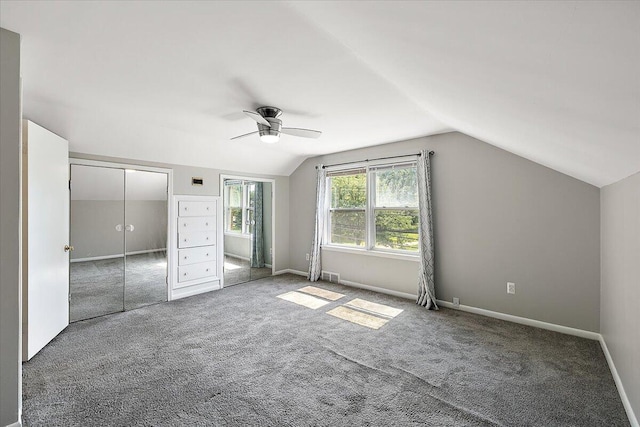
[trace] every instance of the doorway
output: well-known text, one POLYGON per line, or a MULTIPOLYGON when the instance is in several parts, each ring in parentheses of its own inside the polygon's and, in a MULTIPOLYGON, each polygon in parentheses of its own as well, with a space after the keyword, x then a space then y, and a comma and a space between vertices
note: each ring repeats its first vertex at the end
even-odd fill
POLYGON ((72 322, 132 309, 167 300, 168 173, 164 172, 143 170, 133 166, 121 167, 106 165, 71 164, 70 240, 73 250, 70 257, 69 303, 69 317, 72 322))
POLYGON ((225 287, 263 278, 273 275, 273 193, 274 181, 255 178, 242 178, 222 177, 222 184, 224 227, 224 265, 223 270, 225 287))

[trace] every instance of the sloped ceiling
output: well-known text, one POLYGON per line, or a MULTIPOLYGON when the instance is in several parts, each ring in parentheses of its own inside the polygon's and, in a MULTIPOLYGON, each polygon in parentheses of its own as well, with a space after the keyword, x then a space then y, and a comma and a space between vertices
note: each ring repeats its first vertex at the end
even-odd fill
POLYGON ((70 140, 70 151, 266 174, 289 175, 306 157, 449 131, 454 129, 600 187, 640 171, 640 2, 74 2, 20 2, 0 1, 0 26, 22 34, 22 66, 25 116, 70 140), (255 124, 240 111, 270 104, 284 110, 284 126, 318 129, 324 132, 319 141, 283 136, 277 144, 262 144, 256 136, 230 142, 228 138, 255 130, 255 124))

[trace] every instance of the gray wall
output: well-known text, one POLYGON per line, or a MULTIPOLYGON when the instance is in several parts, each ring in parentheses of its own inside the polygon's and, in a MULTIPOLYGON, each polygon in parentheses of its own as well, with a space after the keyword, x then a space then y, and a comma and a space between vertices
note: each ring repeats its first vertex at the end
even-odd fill
POLYGON ((637 418, 640 413, 640 253, 640 172, 635 175, 601 189, 601 316, 600 329, 637 418))
MULTIPOLYGON (((71 200, 70 238, 73 246, 72 259, 123 254, 123 233, 115 230, 115 224, 123 224, 124 205, 123 201, 87 200, 71 200)), ((136 227, 133 232, 127 232, 127 253, 131 252, 166 248, 167 224, 167 201, 147 201, 127 200, 126 205, 126 224, 132 224, 136 227)))
POLYGON ((288 269, 289 257, 289 177, 283 176, 237 173, 230 171, 153 162, 131 159, 126 159, 71 152, 70 157, 75 158, 96 160, 147 166, 167 168, 173 170, 173 194, 178 195, 203 195, 220 196, 220 175, 239 175, 249 177, 275 179, 274 193, 275 213, 275 228, 272 233, 275 238, 274 251, 275 271, 288 269), (191 186, 191 177, 202 177, 204 181, 204 186, 191 186))
POLYGON ((21 138, 20 59, 20 35, 0 28, 0 116, 0 344, 0 426, 6 426, 18 421, 21 398, 20 336, 21 332, 20 310, 21 230, 21 170, 21 138))
POLYGON ((251 240, 248 235, 243 236, 241 235, 235 235, 231 233, 226 233, 224 236, 224 253, 228 255, 237 257, 242 259, 249 260, 251 256, 251 240))
MULTIPOLYGON (((457 296, 461 304, 591 331, 599 331, 600 227, 599 189, 595 187, 460 133, 455 132, 308 159, 290 176, 291 206, 290 268, 303 271, 309 268, 304 255, 310 251, 315 209, 315 165, 355 161, 393 155, 413 154, 424 148, 435 150, 432 173, 436 256, 436 290, 438 299, 450 301, 457 296), (516 295, 506 294, 506 281, 516 282, 516 295)), ((323 251, 323 269, 339 273, 342 279, 416 295, 417 262, 323 251)))

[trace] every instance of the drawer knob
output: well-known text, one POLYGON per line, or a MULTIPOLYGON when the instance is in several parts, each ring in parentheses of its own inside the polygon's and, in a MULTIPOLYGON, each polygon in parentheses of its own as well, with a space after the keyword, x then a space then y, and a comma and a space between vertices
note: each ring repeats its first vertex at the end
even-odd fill
POLYGON ((209 237, 206 237, 206 240, 209 240, 209 237))
POLYGON ((186 256, 184 256, 185 261, 187 259, 189 258, 186 256))
POLYGON ((187 276, 187 273, 186 272, 182 275, 187 276))
POLYGON ((206 221, 205 226, 208 226, 210 224, 207 222, 206 221))
POLYGON ((208 269, 207 267, 206 272, 209 272, 209 268, 208 269))
POLYGON ((206 253, 205 257, 206 255, 208 258, 209 254, 210 253, 206 253))

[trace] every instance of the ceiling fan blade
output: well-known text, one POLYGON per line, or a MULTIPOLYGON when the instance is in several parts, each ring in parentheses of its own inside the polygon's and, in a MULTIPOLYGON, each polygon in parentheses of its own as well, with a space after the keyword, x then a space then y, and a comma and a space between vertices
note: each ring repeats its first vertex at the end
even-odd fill
POLYGON ((310 138, 319 138, 321 135, 323 132, 309 129, 293 128, 287 128, 283 127, 280 131, 285 134, 301 137, 310 138))
POLYGON ((249 117, 256 121, 257 123, 262 124, 266 126, 271 127, 271 124, 263 117, 259 114, 251 111, 243 110, 244 113, 249 117))
POLYGON ((245 137, 259 133, 259 131, 256 131, 241 135, 231 138, 231 140, 233 140, 245 137))

